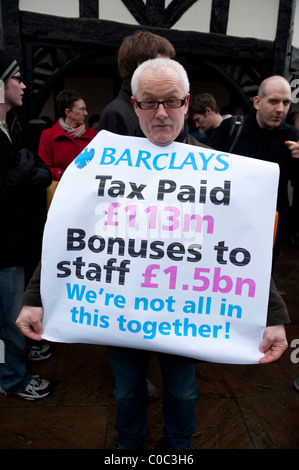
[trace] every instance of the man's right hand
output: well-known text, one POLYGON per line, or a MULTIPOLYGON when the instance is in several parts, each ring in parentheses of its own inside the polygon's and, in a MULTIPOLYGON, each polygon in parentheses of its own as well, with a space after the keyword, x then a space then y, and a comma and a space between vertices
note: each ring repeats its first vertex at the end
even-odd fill
POLYGON ((16 321, 16 324, 23 334, 29 338, 33 340, 38 341, 42 340, 42 336, 43 330, 41 322, 43 314, 43 308, 39 307, 27 306, 25 305, 22 309, 16 321))

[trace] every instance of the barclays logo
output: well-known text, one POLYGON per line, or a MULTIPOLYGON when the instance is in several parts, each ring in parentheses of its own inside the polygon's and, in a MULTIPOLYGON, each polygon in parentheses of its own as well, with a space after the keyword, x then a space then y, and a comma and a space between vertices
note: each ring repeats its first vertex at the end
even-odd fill
POLYGON ((95 152, 95 151, 92 147, 90 150, 87 148, 85 148, 76 158, 74 162, 76 166, 80 169, 84 168, 86 166, 90 163, 94 156, 95 152))

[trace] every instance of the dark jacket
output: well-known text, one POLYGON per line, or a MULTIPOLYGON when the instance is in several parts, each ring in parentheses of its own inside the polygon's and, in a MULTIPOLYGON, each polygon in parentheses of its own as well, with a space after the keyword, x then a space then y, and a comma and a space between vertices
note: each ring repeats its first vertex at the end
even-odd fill
MULTIPOLYGON (((245 117, 243 127, 237 142, 231 152, 232 153, 258 159, 265 161, 277 163, 280 169, 280 173, 277 204, 277 209, 280 214, 286 210, 289 205, 287 188, 288 180, 291 179, 294 172, 298 173, 299 165, 299 161, 292 158, 290 151, 284 142, 288 140, 299 141, 299 130, 283 121, 279 126, 271 130, 261 129, 257 123, 256 114, 256 110, 252 110, 252 112, 245 117)), ((214 149, 228 152, 230 145, 230 139, 229 135, 232 118, 224 119, 208 143, 214 149)))
POLYGON ((34 169, 29 170, 21 166, 18 151, 23 148, 30 148, 30 144, 27 140, 17 116, 16 112, 12 110, 7 115, 7 123, 10 131, 11 141, 0 127, 0 217, 1 224, 0 237, 0 269, 23 265, 31 269, 35 268, 40 258, 40 252, 43 228, 46 217, 46 187, 50 184, 52 179, 50 170, 39 157, 35 156, 34 169), (38 179, 38 169, 42 169, 42 178, 38 179), (32 179, 34 174, 36 178, 32 179))
POLYGON ((99 122, 99 130, 106 130, 121 135, 134 136, 138 125, 138 119, 131 101, 132 94, 130 85, 126 82, 122 82, 120 90, 118 94, 104 109, 101 114, 99 122))

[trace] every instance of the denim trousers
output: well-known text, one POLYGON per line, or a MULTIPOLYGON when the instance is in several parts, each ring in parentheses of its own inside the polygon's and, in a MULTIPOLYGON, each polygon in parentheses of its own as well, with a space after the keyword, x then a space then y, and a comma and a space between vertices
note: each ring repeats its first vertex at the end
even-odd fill
POLYGON ((0 387, 8 394, 17 393, 23 389, 30 381, 32 377, 28 372, 27 365, 29 346, 25 337, 15 324, 17 318, 22 307, 22 298, 25 286, 25 281, 24 268, 21 266, 14 266, 0 270, 0 339, 4 344, 4 363, 3 358, 0 362, 0 387))
MULTIPOLYGON (((118 410, 116 422, 116 427, 119 433, 118 443, 126 448, 135 449, 141 447, 146 437, 148 428, 147 421, 148 400, 147 381, 146 383, 149 356, 149 352, 141 350, 113 347, 108 347, 110 366, 115 380, 114 389, 114 396, 118 404, 118 410)), ((191 437, 196 429, 196 423, 194 408, 198 397, 195 376, 195 363, 191 359, 157 352, 163 383, 164 439, 172 449, 182 449, 191 447, 191 437)))

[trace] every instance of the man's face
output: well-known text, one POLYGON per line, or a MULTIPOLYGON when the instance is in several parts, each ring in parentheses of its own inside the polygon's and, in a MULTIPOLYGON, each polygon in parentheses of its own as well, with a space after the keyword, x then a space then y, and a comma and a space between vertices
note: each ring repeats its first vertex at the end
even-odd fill
POLYGON ((24 93, 24 91, 26 88, 25 84, 23 83, 22 78, 19 72, 18 72, 5 83, 5 87, 4 91, 5 93, 4 100, 5 98, 5 103, 11 108, 18 107, 22 106, 22 102, 24 93))
POLYGON ((280 80, 274 81, 267 84, 266 89, 266 93, 263 98, 257 97, 254 98, 254 105, 257 110, 257 120, 260 127, 269 130, 273 129, 279 125, 288 113, 291 101, 291 91, 289 85, 280 80))
POLYGON ((205 113, 193 113, 192 115, 192 119, 194 123, 196 128, 200 128, 204 130, 205 131, 209 131, 213 126, 212 127, 211 117, 211 113, 210 108, 207 108, 205 113))
POLYGON ((136 98, 132 97, 132 101, 136 113, 139 119, 139 124, 145 136, 153 143, 161 146, 165 146, 171 143, 178 136, 184 125, 184 119, 188 110, 190 96, 188 93, 183 107, 172 109, 165 109, 161 103, 156 110, 143 110, 138 107, 136 101, 157 100, 159 101, 171 99, 182 99, 185 97, 182 82, 178 73, 174 69, 170 68, 159 72, 148 69, 144 70, 139 79, 138 92, 136 98))

